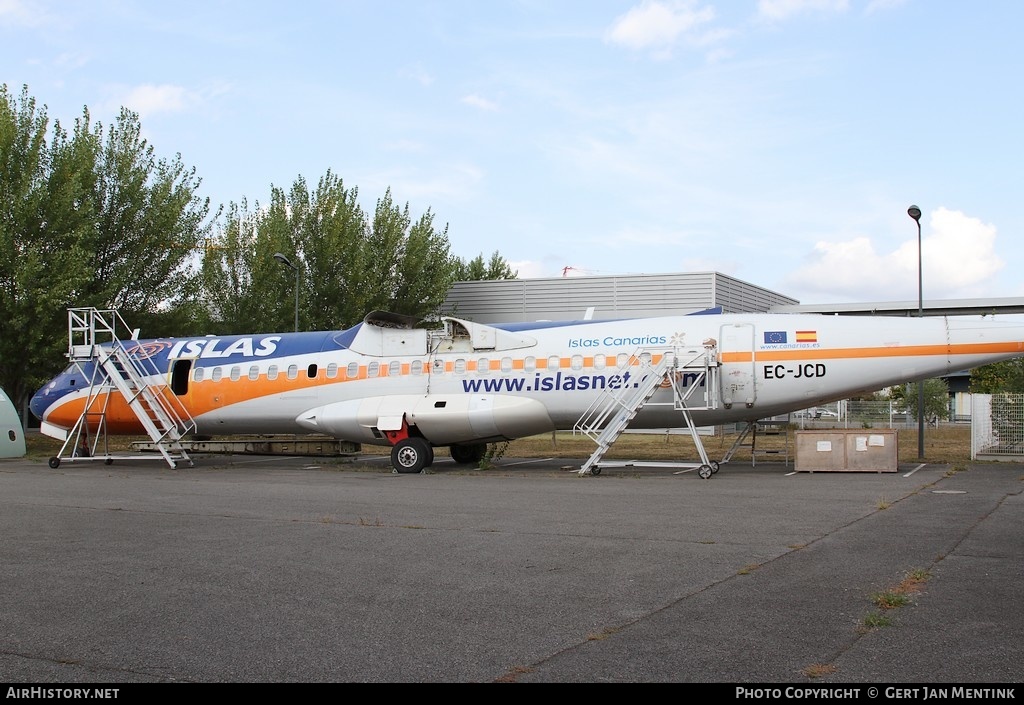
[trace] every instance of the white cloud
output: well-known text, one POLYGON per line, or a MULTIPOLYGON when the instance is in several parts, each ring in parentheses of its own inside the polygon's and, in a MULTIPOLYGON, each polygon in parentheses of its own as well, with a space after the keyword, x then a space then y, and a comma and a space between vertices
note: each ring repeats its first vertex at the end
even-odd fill
POLYGON ((460 101, 466 104, 487 111, 497 111, 499 106, 495 103, 477 95, 474 94, 463 97, 460 101))
POLYGON ((876 12, 880 12, 896 8, 905 4, 909 0, 871 0, 868 4, 864 11, 865 15, 870 15, 876 12))
POLYGON ((607 36, 608 41, 634 49, 664 48, 672 45, 679 37, 714 19, 715 13, 711 6, 699 7, 696 0, 645 0, 642 4, 631 9, 625 14, 616 19, 607 36))
POLYGON ((119 98, 119 104, 137 113, 142 117, 150 116, 161 113, 174 112, 180 112, 186 109, 193 99, 183 87, 165 84, 160 86, 150 85, 143 85, 135 87, 129 90, 119 98))
POLYGON ((807 11, 824 11, 845 12, 848 8, 848 0, 758 0, 758 14, 766 19, 779 20, 807 11))
POLYGON ((548 267, 542 263, 529 260, 524 260, 520 261, 509 261, 508 263, 510 268, 518 273, 517 278, 522 279, 546 278, 551 276, 548 267))
MULTIPOLYGON (((916 237, 905 241, 889 252, 879 252, 871 238, 863 236, 841 242, 818 242, 808 263, 787 277, 787 285, 815 293, 864 300, 917 299, 918 246, 916 237)), ((996 227, 957 211, 939 208, 930 215, 927 229, 923 228, 921 251, 925 298, 954 298, 987 295, 986 284, 1005 265, 995 252, 996 227)))
POLYGON ((34 5, 30 8, 29 4, 20 0, 0 0, 0 25, 5 25, 31 27, 37 27, 49 24, 54 19, 47 12, 34 5))
POLYGON ((420 65, 416 65, 405 68, 402 72, 402 74, 410 78, 424 87, 428 87, 434 83, 434 79, 433 75, 420 65))

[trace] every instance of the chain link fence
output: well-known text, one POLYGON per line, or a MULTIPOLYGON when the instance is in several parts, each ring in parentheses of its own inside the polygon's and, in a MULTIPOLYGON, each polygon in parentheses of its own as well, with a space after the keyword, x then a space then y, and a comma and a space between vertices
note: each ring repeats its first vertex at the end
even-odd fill
MULTIPOLYGON (((813 407, 790 414, 789 421, 800 429, 832 428, 917 428, 918 422, 915 414, 889 400, 873 401, 844 400, 834 403, 813 407)), ((938 426, 939 418, 926 419, 927 424, 932 427, 938 426)))
POLYGON ((1018 462, 1024 460, 1024 394, 1006 394, 973 394, 971 401, 971 460, 1000 460, 1018 462))

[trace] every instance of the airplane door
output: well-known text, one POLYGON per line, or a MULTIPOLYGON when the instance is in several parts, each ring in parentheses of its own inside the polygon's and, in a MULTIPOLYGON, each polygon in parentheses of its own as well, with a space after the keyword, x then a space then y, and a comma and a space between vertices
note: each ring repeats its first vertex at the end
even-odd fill
POLYGON ((754 325, 744 323, 722 326, 720 330, 720 359, 721 363, 719 373, 721 398, 727 409, 736 404, 742 404, 749 408, 754 405, 756 398, 754 356, 754 325))
POLYGON ((185 358, 172 361, 170 379, 171 377, 171 387, 174 394, 180 397, 188 396, 190 389, 189 383, 192 367, 192 359, 185 358))

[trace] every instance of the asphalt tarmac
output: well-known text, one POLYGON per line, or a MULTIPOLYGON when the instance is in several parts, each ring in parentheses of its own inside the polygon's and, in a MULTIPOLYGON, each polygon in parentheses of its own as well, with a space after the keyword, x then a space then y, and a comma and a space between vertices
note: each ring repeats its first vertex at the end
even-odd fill
POLYGON ((427 474, 394 475, 383 456, 363 462, 235 455, 196 457, 195 467, 172 470, 158 459, 67 463, 51 470, 44 460, 0 460, 0 683, 467 683, 471 682, 817 684, 1016 684, 1024 672, 1024 465, 978 463, 958 471, 942 465, 901 465, 897 473, 797 473, 783 464, 726 464, 710 479, 660 468, 608 469, 599 478, 575 474, 580 461, 502 459, 489 471, 459 469, 441 459, 427 474), (880 608, 883 596, 898 605, 880 608))

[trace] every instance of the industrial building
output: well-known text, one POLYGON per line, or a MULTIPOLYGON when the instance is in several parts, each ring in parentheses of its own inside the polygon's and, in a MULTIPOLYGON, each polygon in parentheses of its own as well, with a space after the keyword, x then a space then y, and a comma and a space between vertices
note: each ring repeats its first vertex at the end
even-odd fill
POLYGON ((472 281, 458 282, 452 287, 442 308, 443 314, 485 323, 528 322, 546 320, 608 319, 676 315, 717 308, 726 313, 765 312, 781 306, 795 306, 800 303, 795 299, 717 272, 686 272, 682 273, 472 281))

